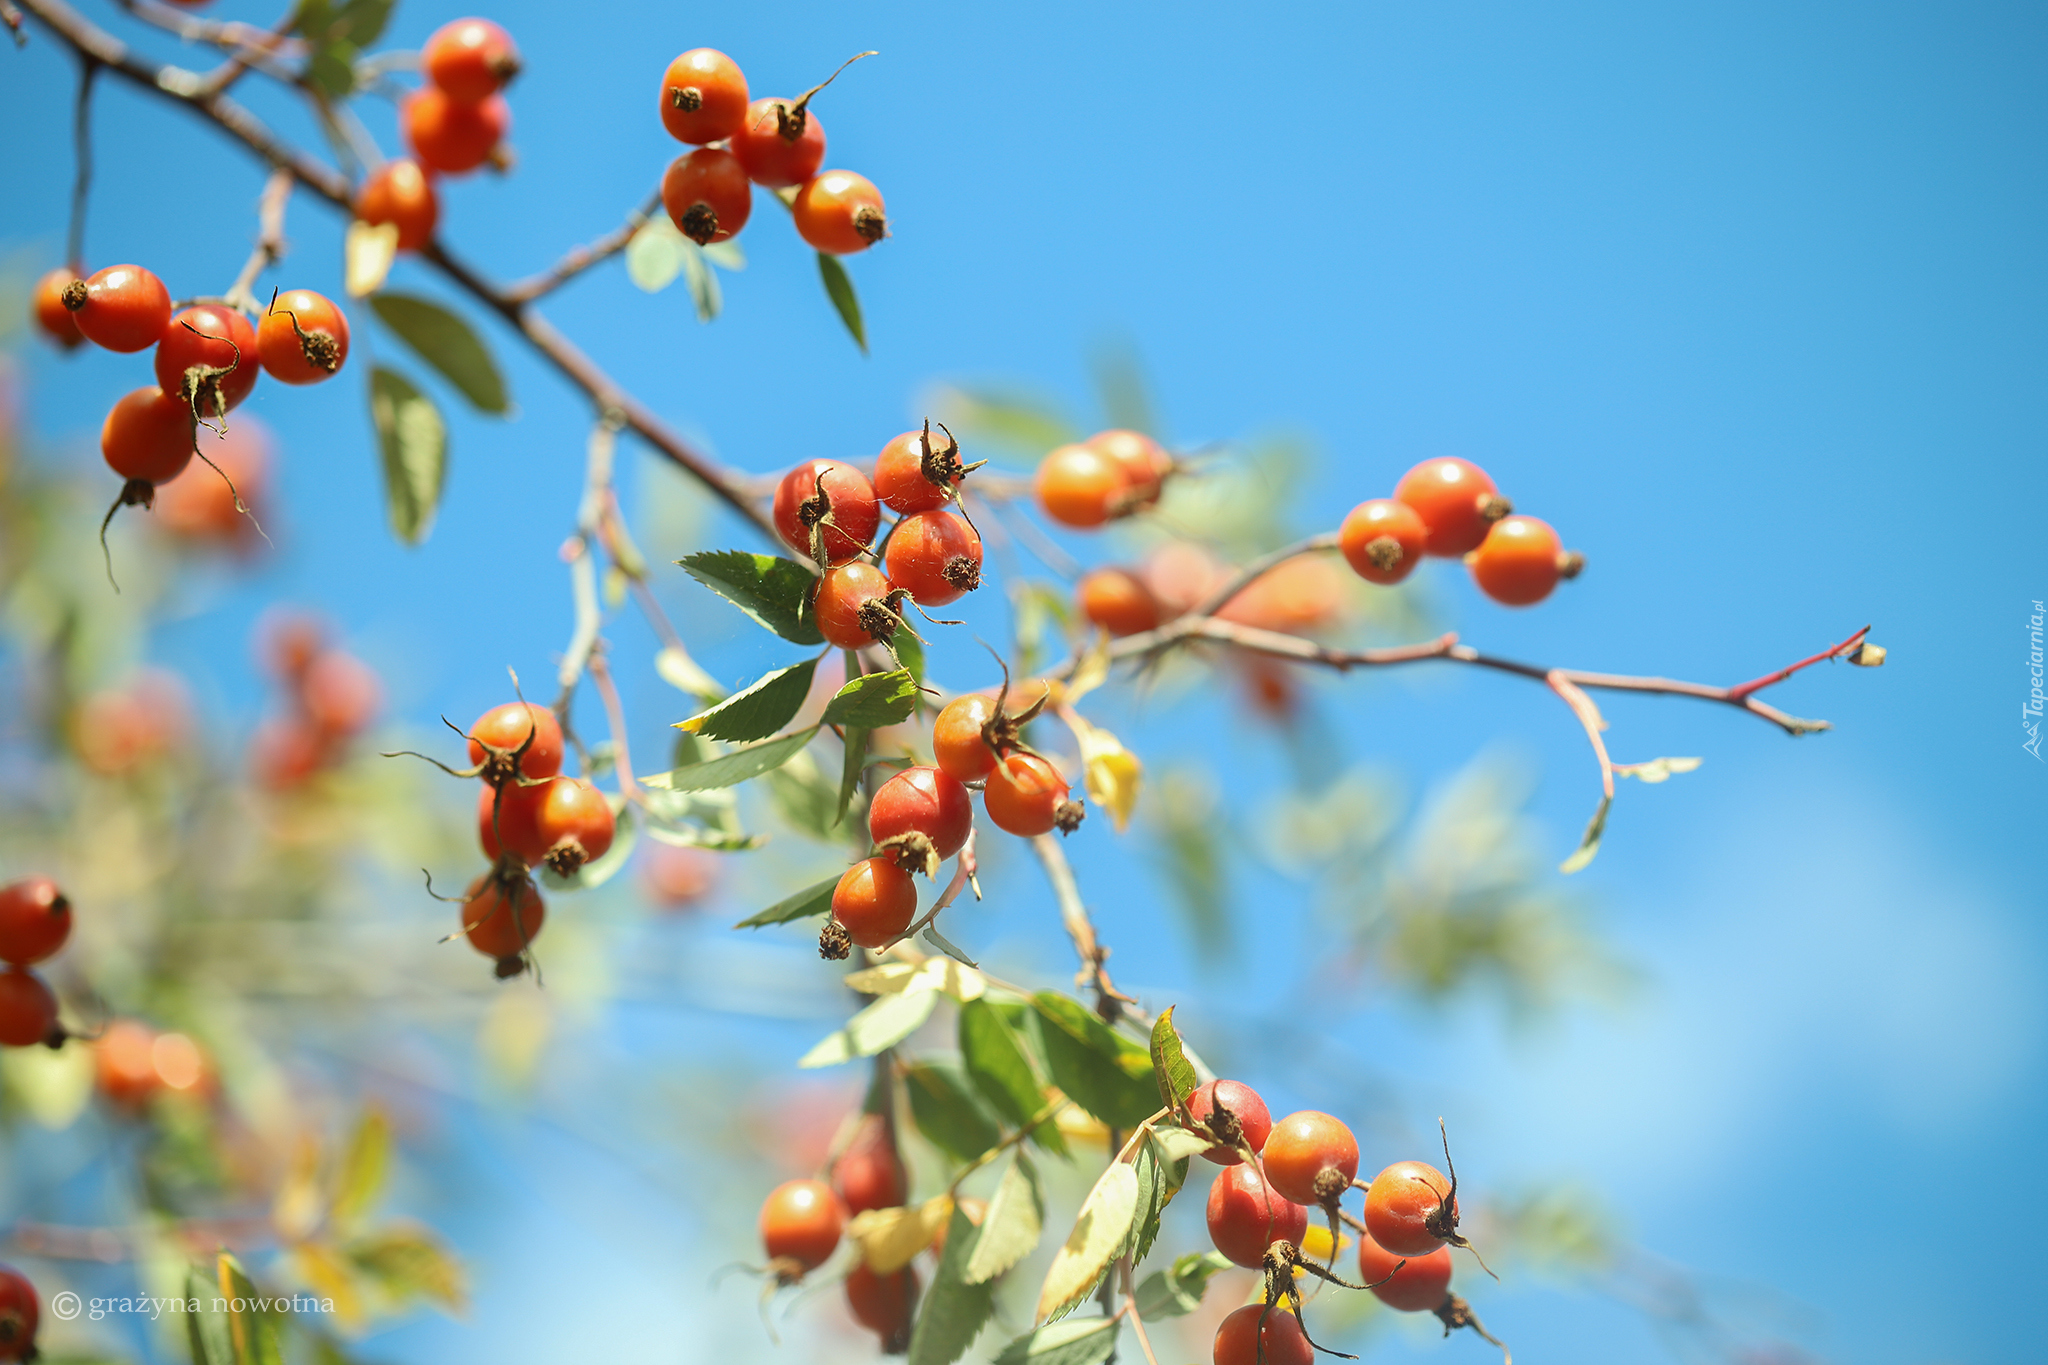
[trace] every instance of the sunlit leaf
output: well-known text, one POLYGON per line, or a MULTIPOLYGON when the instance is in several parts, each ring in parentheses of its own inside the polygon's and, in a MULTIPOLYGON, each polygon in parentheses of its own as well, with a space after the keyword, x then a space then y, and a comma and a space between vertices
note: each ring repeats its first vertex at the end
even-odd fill
POLYGON ((951 1217, 954 1200, 942 1194, 916 1205, 868 1210, 857 1215, 846 1225, 846 1237, 856 1246, 865 1265, 878 1275, 893 1274, 930 1246, 951 1217))
POLYGON ((732 786, 758 776, 777 767, 803 748, 817 734, 815 727, 729 753, 713 759, 642 779, 643 786, 676 791, 697 791, 732 786))
MULTIPOLYGON (((1026 1051, 1025 1035, 1004 1019, 1001 1009, 985 999, 964 1003, 959 1012, 959 1044, 966 1073, 995 1110, 1013 1127, 1024 1124, 1042 1108, 1046 1097, 1026 1051)), ((1056 1124, 1043 1123, 1033 1130, 1032 1142, 1060 1156, 1067 1151, 1056 1124)))
POLYGON ((734 928, 755 928, 824 914, 829 911, 833 891, 839 879, 835 876, 819 882, 739 922, 734 928))
POLYGON ((236 1258, 225 1251, 217 1256, 216 1282, 220 1298, 227 1302, 227 1310, 224 1314, 235 1365, 282 1365, 282 1356, 274 1325, 259 1303, 262 1297, 236 1258))
POLYGON ((749 742, 771 736, 794 718, 809 691, 817 662, 814 658, 767 674, 742 691, 734 694, 704 712, 678 723, 676 727, 716 741, 749 742))
POLYGON ((701 247, 686 237, 680 237, 682 270, 690 293, 697 318, 700 323, 708 323, 716 319, 723 310, 722 291, 716 276, 701 247))
POLYGON ((1143 770, 1140 760, 1126 749, 1115 735, 1088 722, 1075 712, 1062 712, 1077 739, 1083 763, 1085 787, 1089 800, 1109 812, 1119 834, 1126 831, 1138 797, 1143 770))
POLYGON ((1580 846, 1558 868, 1563 875, 1575 873, 1590 864, 1597 855, 1612 801, 1611 797, 1603 796, 1583 835, 1580 846))
POLYGON ((1127 1129, 1135 1127, 1159 1108, 1149 1052, 1122 1038, 1079 1003, 1049 991, 1034 995, 1032 1004, 1040 1019, 1040 1034, 1051 1079, 1075 1104, 1107 1125, 1127 1129))
POLYGON ((799 1061, 799 1068, 810 1069, 841 1064, 859 1057, 871 1056, 902 1041, 926 1022, 935 1008, 939 993, 925 989, 882 995, 850 1019, 845 1027, 822 1040, 799 1061))
POLYGON ((657 212, 638 228, 629 241, 624 253, 628 277, 635 286, 647 293, 657 293, 668 287, 682 270, 686 245, 691 245, 664 212, 657 212))
POLYGON ((422 1298, 456 1312, 465 1306, 467 1294, 466 1276, 460 1263, 426 1228, 404 1223, 349 1242, 342 1250, 350 1262, 375 1280, 382 1294, 397 1307, 422 1298))
POLYGON ((1186 1059, 1173 1017, 1176 1006, 1169 1006, 1158 1015, 1151 1033, 1150 1054, 1155 1078, 1164 1106, 1178 1111, 1199 1083, 1193 1067, 1186 1059))
POLYGON ((391 1147, 390 1124, 382 1111, 373 1107, 366 1110, 352 1135, 337 1174, 335 1194, 330 1215, 336 1223, 347 1224, 364 1215, 381 1192, 386 1179, 391 1147))
POLYGON ((968 1283, 987 1283, 1013 1267, 1036 1249, 1042 1234, 1042 1196, 1029 1161, 1020 1150, 1012 1157, 983 1216, 975 1244, 962 1273, 968 1283))
POLYGON ((1094 1317, 1050 1323, 1012 1341, 995 1357, 994 1365, 1101 1365, 1115 1356, 1121 1321, 1113 1317, 1094 1317))
POLYGON ((845 327, 865 355, 869 351, 860 303, 851 279, 841 262, 831 254, 820 251, 817 255, 820 274, 827 294, 845 327))
POLYGON ((864 675, 849 681, 828 703, 822 718, 824 724, 874 729, 902 722, 914 712, 919 694, 915 680, 907 668, 885 673, 864 675))
POLYGON ((386 292, 373 295, 369 303, 378 316, 425 361, 436 369, 481 412, 503 414, 511 406, 498 366, 479 336, 462 317, 438 304, 413 296, 386 292))
POLYGON ((1086 1198, 1073 1228, 1053 1260, 1042 1287, 1034 1317, 1040 1323, 1062 1316, 1088 1297, 1130 1236, 1140 1194, 1137 1176, 1131 1165, 1113 1161, 1086 1198))
POLYGON ((1189 1157, 1204 1153, 1215 1144, 1211 1137, 1169 1124, 1161 1124, 1152 1130, 1150 1140, 1157 1149, 1161 1163, 1171 1166, 1189 1157))
POLYGON ((792 560, 737 551, 713 551, 694 554, 677 561, 692 577, 745 612, 750 618, 793 643, 812 646, 823 642, 809 611, 809 600, 817 581, 810 572, 792 560))
POLYGON ((1137 1312, 1147 1321, 1190 1314, 1199 1307, 1209 1281, 1217 1272, 1232 1269, 1233 1263, 1218 1251, 1186 1254, 1176 1259, 1170 1268, 1155 1272, 1137 1285, 1134 1295, 1137 1312))
POLYGON ((370 407, 381 451, 388 516, 395 533, 408 544, 421 544, 430 532, 445 482, 447 446, 445 424, 435 405, 404 376, 382 367, 373 367, 370 378, 370 407))
POLYGON ((1613 771, 1616 776, 1635 778, 1647 784, 1661 783, 1673 775, 1691 772, 1701 767, 1703 759, 1696 757, 1661 757, 1638 764, 1613 764, 1613 771))
POLYGON ((663 680, 679 690, 699 697, 707 701, 715 701, 724 695, 724 689, 702 669, 686 651, 674 645, 663 647, 656 655, 655 664, 657 673, 663 680))
POLYGON ((344 243, 345 291, 350 297, 359 298, 372 294, 382 287, 395 260, 399 238, 399 229, 395 223, 371 224, 353 219, 346 230, 344 243))

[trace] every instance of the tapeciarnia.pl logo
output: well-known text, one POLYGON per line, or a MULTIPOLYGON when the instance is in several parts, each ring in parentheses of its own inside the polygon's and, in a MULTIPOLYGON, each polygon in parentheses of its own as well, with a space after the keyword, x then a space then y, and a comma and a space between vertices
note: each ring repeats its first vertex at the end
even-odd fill
POLYGON ((2044 709, 2044 651, 2043 647, 2044 617, 2048 617, 2043 601, 2035 599, 2030 620, 2030 648, 2027 661, 2030 677, 2030 693, 2023 706, 2022 725, 2027 737, 2022 747, 2041 762, 2041 725, 2044 709))

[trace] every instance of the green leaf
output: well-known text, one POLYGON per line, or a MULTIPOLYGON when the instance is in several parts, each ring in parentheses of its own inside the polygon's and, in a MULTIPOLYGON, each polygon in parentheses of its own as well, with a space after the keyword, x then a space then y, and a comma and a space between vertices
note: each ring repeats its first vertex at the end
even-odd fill
POLYGON ((1139 1197, 1130 1240, 1122 1252, 1131 1256, 1134 1264, 1141 1262, 1149 1253, 1160 1230, 1164 1210, 1186 1181, 1188 1166, 1187 1156, 1171 1157, 1152 1136, 1148 1135, 1136 1154, 1133 1166, 1138 1181, 1139 1197))
POLYGON ((382 35, 395 5, 395 0, 349 0, 341 8, 336 16, 347 40, 359 48, 367 48, 382 35))
POLYGON ((500 373, 488 349, 463 318, 436 303, 409 295, 381 292, 368 300, 376 313, 412 350, 439 372, 478 409, 486 413, 503 414, 510 408, 508 396, 500 373))
POLYGON ((370 377, 370 406, 381 452, 388 514, 392 527, 401 540, 409 544, 423 543, 431 529, 445 482, 447 446, 445 424, 435 405, 404 376, 382 367, 373 367, 370 377))
POLYGON ((673 282, 683 267, 685 245, 691 245, 663 211, 651 217, 632 235, 624 252, 627 273, 632 283, 645 293, 659 293, 673 282))
POLYGON ((873 729, 900 723, 908 718, 916 708, 919 693, 915 680, 907 668, 889 672, 860 676, 848 682, 828 703, 822 718, 825 724, 873 729))
POLYGON ((810 1069, 841 1064, 859 1057, 871 1056, 902 1041, 926 1022, 935 1008, 940 995, 934 990, 901 991, 879 997, 851 1018, 845 1027, 824 1039, 799 1061, 799 1068, 810 1069))
POLYGON ((901 665, 910 672, 914 681, 921 684, 926 677, 926 664, 923 643, 908 631, 898 631, 890 642, 901 665))
POLYGON ((677 724, 677 728, 714 740, 744 742, 762 739, 777 732, 796 715, 809 691, 817 663, 814 659, 766 674, 752 685, 693 717, 677 724))
POLYGON ((722 292, 715 273, 706 259, 702 248, 685 236, 681 241, 682 248, 681 265, 692 299, 697 318, 700 323, 710 323, 722 312, 722 292))
POLYGON ((1113 1318, 1097 1317, 1069 1320, 1048 1324, 1012 1341, 995 1358, 994 1365, 1101 1365, 1115 1356, 1121 1320, 1113 1318))
POLYGON ((1568 875, 1580 871, 1592 862, 1599 850, 1611 804, 1612 798, 1604 795, 1583 835, 1581 844, 1559 867, 1560 873, 1568 875))
POLYGON ((304 69, 306 84, 331 101, 340 101, 353 93, 355 86, 354 60, 360 54, 354 45, 344 42, 332 42, 318 46, 311 51, 304 69))
POLYGON ((1161 1161, 1170 1164, 1177 1163, 1193 1156, 1202 1154, 1215 1144, 1211 1137, 1173 1125, 1163 1123, 1154 1126, 1149 1139, 1158 1149, 1161 1161))
POLYGON ((733 786, 776 768, 802 749, 816 733, 816 727, 812 727, 706 761, 642 779, 643 786, 676 791, 696 791, 733 786))
POLYGON ((844 730, 841 780, 837 794, 832 823, 835 827, 844 820, 856 794, 860 789, 861 779, 865 771, 870 735, 867 729, 848 725, 844 730))
POLYGON ((1137 1174, 1131 1165, 1113 1161, 1096 1183, 1083 1204, 1072 1231, 1054 1257, 1041 1290, 1034 1318, 1041 1323, 1061 1317, 1088 1298, 1127 1242, 1137 1210, 1140 1192, 1137 1174))
POLYGON ((1204 1253, 1190 1253, 1177 1258, 1170 1268, 1155 1272, 1137 1285, 1134 1296, 1137 1312, 1146 1321, 1188 1315, 1199 1307, 1209 1281, 1217 1272, 1232 1269, 1233 1263, 1219 1252, 1211 1251, 1204 1253))
POLYGON ((1027 1157, 1019 1150, 1011 1160, 988 1205, 962 1276, 969 1283, 986 1283, 1003 1274, 1032 1253, 1041 1238, 1043 1213, 1041 1190, 1027 1157))
POLYGON ((197 1302, 198 1311, 185 1314, 188 1343, 194 1365, 237 1365, 228 1313, 225 1309, 215 1312, 212 1306, 221 1293, 218 1282, 198 1269, 188 1270, 186 1281, 186 1297, 197 1302))
POLYGON ((234 1365, 282 1365, 282 1357, 275 1328, 266 1310, 275 1300, 269 1296, 261 1295, 235 1258, 226 1251, 217 1256, 218 1296, 227 1300, 226 1311, 220 1314, 227 1328, 234 1365))
POLYGON ((353 1134, 340 1166, 330 1217, 337 1223, 347 1224, 366 1214, 386 1181, 391 1144, 390 1123, 379 1109, 371 1108, 365 1111, 353 1134))
POLYGON ((701 248, 703 256, 718 268, 733 272, 744 271, 748 262, 743 248, 738 238, 730 238, 701 248))
POLYGON ((963 1276, 978 1230, 956 1206, 949 1224, 944 1251, 931 1288, 922 1303, 912 1335, 906 1365, 950 1365, 964 1355, 991 1316, 993 1305, 993 1286, 987 1283, 969 1283, 963 1276))
POLYGON ((461 1264, 424 1228, 400 1225, 351 1242, 342 1250, 350 1263, 375 1280, 382 1293, 399 1306, 421 1297, 453 1311, 462 1311, 466 1301, 466 1279, 461 1264))
POLYGON ((677 561, 692 577, 741 609, 753 620, 793 643, 809 646, 824 643, 810 614, 809 601, 817 580, 809 571, 793 561, 772 556, 735 551, 700 552, 677 561))
MULTIPOLYGON (((1044 1091, 1033 1070, 1021 1035, 1004 1020, 997 1007, 983 997, 960 1006, 958 1021, 959 1044, 967 1074, 998 1114, 1013 1127, 1022 1126, 1044 1105, 1044 1091)), ((1048 1123, 1036 1131, 1056 1134, 1058 1129, 1048 1123)))
POLYGON ((1031 1001, 1040 1021, 1040 1035, 1051 1081, 1079 1106, 1105 1124, 1124 1129, 1134 1128, 1159 1108, 1148 1052, 1121 1038, 1078 1002, 1052 992, 1039 992, 1031 1001))
POLYGON ((1179 1110, 1199 1084, 1194 1068, 1186 1059, 1173 1017, 1176 1006, 1168 1006, 1157 1019, 1151 1033, 1150 1052, 1156 1082, 1163 1104, 1170 1109, 1179 1110))
POLYGON ((818 265, 825 289, 841 320, 864 354, 869 353, 861 307, 853 283, 841 262, 835 256, 822 252, 818 252, 818 265))
POLYGON ((970 967, 978 967, 978 962, 973 959, 962 949, 939 932, 935 923, 925 925, 921 935, 925 941, 938 948, 948 956, 970 967))
POLYGON ((912 1067, 903 1075, 913 1117, 921 1134, 936 1146, 962 1162, 971 1161, 994 1147, 1001 1137, 1000 1129, 975 1097, 964 1074, 955 1066, 928 1062, 912 1067))
POLYGON ((771 800, 784 820, 805 836, 822 842, 839 843, 835 828, 841 819, 838 803, 841 783, 826 779, 815 753, 806 751, 766 776, 766 782, 771 800))
POLYGON ((756 928, 829 913, 833 892, 840 878, 835 876, 816 883, 739 922, 734 928, 756 928))

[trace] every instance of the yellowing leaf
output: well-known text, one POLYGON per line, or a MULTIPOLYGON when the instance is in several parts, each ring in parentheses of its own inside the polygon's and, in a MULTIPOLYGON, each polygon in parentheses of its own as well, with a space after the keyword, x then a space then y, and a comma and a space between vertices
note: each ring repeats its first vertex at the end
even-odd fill
POLYGON ((1661 783, 1674 774, 1691 772, 1699 768, 1703 760, 1697 757, 1661 757, 1639 764, 1617 764, 1612 768, 1616 776, 1632 777, 1649 784, 1661 783))
POLYGON ((1067 680, 1062 694, 1057 700, 1062 706, 1071 706, 1107 680, 1109 669, 1109 636, 1104 632, 1096 631, 1087 650, 1067 680))
POLYGON ((366 1110, 349 1144, 336 1177, 334 1198, 330 1216, 336 1223, 347 1223, 366 1213, 385 1184, 391 1148, 390 1124, 381 1111, 371 1108, 366 1110))
POLYGON ((294 1146, 290 1167, 273 1203, 272 1221, 282 1241, 291 1242, 305 1239, 319 1224, 327 1206, 319 1182, 320 1151, 317 1139, 310 1133, 302 1133, 294 1146))
POLYGON ((91 1099, 94 1083, 93 1051, 89 1048, 74 1046, 56 1050, 39 1047, 0 1049, 0 1079, 4 1079, 6 1092, 19 1101, 39 1126, 55 1131, 68 1128, 91 1099))
POLYGON ((895 1207, 863 1211, 851 1220, 846 1230, 866 1265, 877 1274, 886 1275, 900 1269, 930 1245, 951 1217, 953 1202, 949 1196, 940 1195, 913 1207, 895 1207))
POLYGON ((1094 725, 1069 709, 1061 712, 1078 741, 1084 767, 1085 787, 1089 800, 1109 812, 1119 833, 1126 831, 1139 793, 1143 770, 1140 760, 1126 749, 1112 733, 1094 725))
MULTIPOLYGON (((1310 1225, 1300 1241, 1300 1249, 1307 1258, 1327 1264, 1333 1257, 1328 1227, 1324 1225, 1310 1225)), ((1353 1246, 1353 1239, 1343 1235, 1338 1242, 1337 1252, 1353 1246)))
MULTIPOLYGON (((1107 1147, 1108 1130, 1106 1125, 1070 1103, 1058 1112, 1052 1121, 1063 1137, 1079 1142, 1107 1147)), ((1056 1092, 1048 1091, 1049 1098, 1056 1092)))
POLYGON ((301 1242, 292 1248, 291 1254, 294 1270, 315 1296, 332 1300, 336 1316, 344 1323, 352 1327, 360 1325, 365 1317, 357 1273, 336 1251, 323 1243, 301 1242))
POLYGON ((843 984, 857 992, 873 995, 900 993, 908 989, 912 981, 918 978, 923 963, 888 962, 851 973, 843 978, 843 984))
POLYGON ((400 234, 396 223, 373 225, 357 220, 350 223, 345 236, 345 291, 350 297, 361 298, 373 293, 382 287, 394 262, 400 234))
POLYGON ((1074 1227, 1049 1268, 1036 1309, 1035 1320, 1040 1324, 1072 1308, 1097 1284, 1130 1233, 1137 1206, 1139 1190, 1136 1172, 1124 1162, 1113 1162, 1097 1182, 1084 1203, 1074 1227))

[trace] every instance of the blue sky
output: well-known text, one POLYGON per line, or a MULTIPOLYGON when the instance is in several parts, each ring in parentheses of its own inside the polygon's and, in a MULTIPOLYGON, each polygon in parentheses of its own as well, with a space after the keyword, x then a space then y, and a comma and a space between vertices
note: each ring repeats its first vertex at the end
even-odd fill
MULTIPOLYGON (((662 64, 700 43, 732 52, 761 93, 800 91, 854 50, 879 48, 820 101, 833 164, 866 172, 887 194, 895 238, 851 267, 871 319, 872 359, 846 343, 781 215, 758 211, 721 320, 702 328, 679 293, 642 296, 611 266, 549 301, 547 315, 674 423, 747 470, 874 451, 936 380, 1013 380, 1087 411, 1091 349, 1123 338, 1142 356, 1176 443, 1297 431, 1322 455, 1291 501, 1300 530, 1322 528, 1429 454, 1475 457, 1590 555, 1589 574, 1535 613, 1489 607, 1449 567, 1431 585, 1465 638, 1517 658, 1733 682, 1821 648, 1868 621, 1892 655, 1885 670, 1815 669, 1773 699, 1840 728, 1796 742, 1733 712, 1667 699, 1609 704, 1618 758, 1704 754, 1700 773, 1622 795, 1602 858, 1580 880, 1645 984, 1634 997, 1513 1038, 1486 1009, 1430 1015, 1376 1003, 1347 1015, 1343 1040, 1388 1079, 1418 1142, 1438 1112, 1462 1113, 1467 1180, 1592 1182, 1639 1243, 1710 1275, 1770 1284, 1815 1312, 1803 1340, 1827 1359, 1907 1363, 2010 1357, 2010 1327, 1981 1305, 2022 1302, 2042 1266, 2027 1231, 2042 1213, 2044 770, 2019 748, 2026 615, 2043 596, 2044 115, 2048 22, 2028 5, 1336 6, 792 6, 698 14, 624 4, 581 26, 524 2, 497 9, 529 61, 512 97, 519 171, 450 188, 443 229, 465 258, 510 278, 611 227, 676 154, 651 109, 662 64)), ((283 433, 284 551, 252 577, 201 582, 152 650, 192 674, 223 724, 247 727, 259 700, 242 641, 265 602, 317 601, 387 675, 395 720, 416 728, 496 701, 506 663, 539 677, 569 632, 568 590, 552 550, 570 526, 587 413, 508 336, 491 333, 521 411, 509 425, 454 411, 449 495, 431 543, 408 551, 387 535, 359 381, 259 391, 250 408, 283 433)), ((90 260, 147 262, 181 295, 223 288, 247 252, 262 171, 194 121, 110 81, 101 89, 90 260)), ((1533 810, 1561 855, 1590 809, 1595 776, 1576 727, 1539 687, 1446 671, 1319 692, 1350 756, 1400 770, 1417 791, 1503 745, 1538 776, 1533 810)), ((575 1248, 576 1274, 679 1294, 585 1338, 689 1360, 672 1327, 751 1328, 743 1291, 696 1298, 702 1251, 632 1199, 634 1175, 585 1171, 545 1132, 478 1119, 505 1151, 562 1172, 521 1212, 474 1225, 478 1248, 519 1231, 575 1248)), ((0 123, 14 129, 0 242, 43 268, 61 256, 72 70, 40 32, 27 53, 1 52, 0 123)), ((1294 982, 1286 940, 1264 942, 1240 981, 1205 979, 1169 936, 1146 934, 1157 891, 1098 831, 1075 852, 1130 980, 1257 1013, 1294 982)), ((1568 1292, 1520 1286, 1490 1300, 1489 1320, 1529 1359, 1640 1360, 1639 1320, 1568 1292)), ((144 378, 133 357, 32 357, 34 425, 85 460, 105 405, 144 378)), ((548 1265, 491 1252, 474 1327, 410 1327, 390 1341, 393 1359, 530 1339, 505 1322, 548 1265)), ((299 195, 280 282, 338 291, 340 221, 299 195)), ((750 676, 777 656, 678 591, 684 626, 722 677, 750 676)), ((1013 907, 978 935, 1061 970, 1041 892, 1020 874, 1013 907)), ((623 677, 642 744, 655 746, 675 704, 643 666, 623 677)), ((817 1019, 741 1030, 771 1058, 793 1057, 821 1028, 817 1019)), ((1279 769, 1255 735, 1218 746, 1256 788, 1279 769)), ((1279 926, 1303 923, 1297 886, 1240 887, 1279 926)), ((410 46, 450 16, 414 1, 389 36, 410 46)), ((597 1028, 622 1055, 652 1045, 627 1013, 597 1028)), ((1479 1348, 1395 1335, 1375 1359, 1479 1348)), ((1229 726, 1228 702, 1207 699, 1170 717, 1229 726)), ((304 139, 307 123, 265 95, 255 106, 304 139)), ((358 358, 398 353, 360 323, 358 358)), ((437 280, 401 266, 402 283, 445 299, 437 280)))

